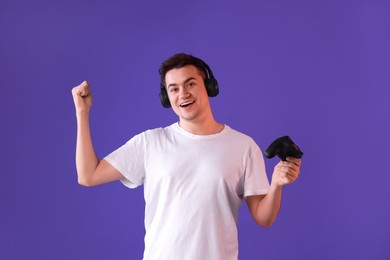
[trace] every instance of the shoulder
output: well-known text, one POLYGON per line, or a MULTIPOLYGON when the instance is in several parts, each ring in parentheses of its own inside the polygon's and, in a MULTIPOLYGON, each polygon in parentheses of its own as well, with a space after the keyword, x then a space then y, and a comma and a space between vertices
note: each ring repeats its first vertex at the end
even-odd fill
POLYGON ((151 137, 160 136, 169 135, 175 132, 175 124, 173 124, 165 127, 161 127, 150 129, 149 129, 141 133, 140 135, 142 135, 146 137, 151 137))
POLYGON ((225 125, 226 131, 227 134, 225 135, 229 138, 232 138, 232 140, 236 140, 239 142, 250 145, 256 145, 256 144, 253 138, 248 135, 244 133, 234 129, 227 125, 225 125))
POLYGON ((146 130, 134 136, 130 141, 135 140, 142 142, 151 142, 164 139, 169 138, 174 134, 175 130, 174 128, 175 128, 174 124, 164 127, 159 127, 146 130))
POLYGON ((250 156, 254 154, 261 153, 261 149, 260 148, 254 140, 253 138, 246 134, 236 130, 226 125, 225 126, 225 130, 226 132, 224 136, 224 139, 230 149, 233 149, 240 153, 250 156))

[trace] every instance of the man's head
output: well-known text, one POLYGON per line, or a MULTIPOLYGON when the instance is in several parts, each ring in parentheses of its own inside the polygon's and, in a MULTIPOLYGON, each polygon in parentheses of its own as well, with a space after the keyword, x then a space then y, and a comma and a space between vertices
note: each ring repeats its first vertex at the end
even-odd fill
POLYGON ((166 86, 166 75, 169 71, 191 65, 195 67, 203 78, 206 89, 208 96, 213 97, 219 94, 219 88, 217 80, 215 79, 211 70, 205 62, 198 58, 188 54, 182 53, 178 53, 169 58, 163 62, 159 70, 160 76, 160 98, 163 106, 167 108, 171 106, 168 98, 166 86))

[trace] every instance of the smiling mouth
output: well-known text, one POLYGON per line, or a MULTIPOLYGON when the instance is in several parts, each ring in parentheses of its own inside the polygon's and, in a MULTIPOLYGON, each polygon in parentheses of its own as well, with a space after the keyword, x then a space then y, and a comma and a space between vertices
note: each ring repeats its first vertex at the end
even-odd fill
POLYGON ((181 104, 180 103, 180 107, 187 107, 194 103, 196 101, 187 101, 189 102, 185 102, 181 104))

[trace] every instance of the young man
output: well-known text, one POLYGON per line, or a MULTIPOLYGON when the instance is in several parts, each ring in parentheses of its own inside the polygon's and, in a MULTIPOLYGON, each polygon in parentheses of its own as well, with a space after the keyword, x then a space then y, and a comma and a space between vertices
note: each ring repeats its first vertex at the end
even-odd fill
POLYGON ((161 84, 161 99, 163 106, 172 108, 179 118, 178 122, 166 127, 146 131, 132 138, 124 145, 100 161, 95 154, 91 138, 88 118, 92 102, 92 98, 88 83, 84 82, 72 90, 76 110, 78 130, 77 138, 76 161, 79 184, 87 186, 92 186, 119 180, 131 189, 144 184, 145 210, 145 244, 144 259, 170 260, 175 259, 205 259, 222 260, 238 258, 238 245, 237 226, 238 210, 244 198, 256 223, 265 227, 271 226, 279 212, 283 186, 294 182, 299 175, 301 159, 291 158, 280 162, 275 166, 270 185, 266 175, 263 157, 259 148, 251 138, 230 128, 214 119, 208 97, 218 95, 218 86, 209 67, 201 60, 188 54, 176 54, 164 62, 160 68, 161 84))

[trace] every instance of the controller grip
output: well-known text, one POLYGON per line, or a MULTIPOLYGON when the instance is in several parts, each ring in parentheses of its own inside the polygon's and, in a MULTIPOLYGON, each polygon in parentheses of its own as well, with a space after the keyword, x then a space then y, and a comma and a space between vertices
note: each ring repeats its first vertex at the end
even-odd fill
POLYGON ((290 156, 291 157, 297 158, 301 158, 303 154, 303 153, 300 149, 292 140, 289 136, 284 136, 277 139, 271 143, 264 153, 265 157, 269 158, 273 158, 275 155, 279 155, 278 156, 281 160, 286 161, 286 157, 290 156))

